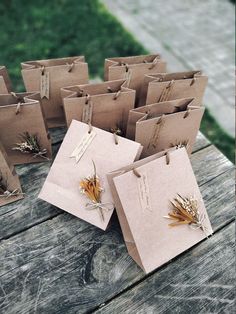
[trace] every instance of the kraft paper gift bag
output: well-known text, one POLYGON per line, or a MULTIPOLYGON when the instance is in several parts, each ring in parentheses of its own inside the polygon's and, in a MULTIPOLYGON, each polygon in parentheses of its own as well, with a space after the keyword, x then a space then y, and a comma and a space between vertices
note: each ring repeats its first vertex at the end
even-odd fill
POLYGON ((48 161, 51 157, 51 142, 44 118, 41 106, 39 93, 10 93, 12 94, 0 95, 0 140, 2 143, 12 164, 18 164, 48 161))
POLYGON ((0 66, 0 94, 6 94, 11 92, 12 90, 12 86, 11 81, 9 77, 8 72, 5 66, 0 66))
POLYGON ((204 107, 194 106, 194 98, 187 98, 185 99, 180 99, 152 104, 134 109, 130 111, 127 130, 127 137, 140 143, 143 147, 142 157, 145 157, 166 149, 173 147, 179 148, 180 147, 185 146, 189 154, 191 154, 193 146, 195 142, 205 108, 204 107))
POLYGON ((126 87, 126 80, 117 80, 113 81, 109 81, 100 83, 81 85, 61 89, 67 126, 69 126, 72 120, 75 119, 86 123, 90 123, 94 126, 107 131, 117 130, 119 129, 123 136, 126 131, 129 111, 134 108, 135 102, 135 91, 126 87))
POLYGON ((141 160, 129 166, 108 174, 108 179, 127 248, 130 255, 143 270, 148 273, 159 267, 212 234, 212 230, 210 222, 185 148, 175 150, 170 150, 141 160))
MULTIPOLYGON (((146 99, 146 104, 150 104, 160 102, 182 98, 194 98, 194 104, 200 106, 202 105, 203 98, 204 94, 207 84, 208 78, 199 71, 187 71, 189 72, 165 73, 160 73, 148 76, 146 75, 144 79, 143 86, 143 92, 145 95, 145 89, 147 94, 146 99)), ((143 104, 138 105, 144 105, 143 104)))
POLYGON ((8 157, 3 146, 0 141, 0 206, 2 206, 21 199, 23 198, 23 195, 19 179, 16 173, 13 165, 9 163, 8 157))
POLYGON ((40 193, 39 198, 44 200, 104 230, 107 228, 109 222, 114 209, 113 201, 106 175, 108 173, 118 168, 122 167, 139 158, 142 148, 140 144, 126 139, 122 137, 118 137, 118 145, 114 139, 114 135, 105 131, 88 125, 79 121, 73 120, 68 130, 57 155, 40 193))
POLYGON ((85 62, 83 56, 78 56, 76 57, 72 57, 56 59, 29 61, 21 64, 22 68, 22 74, 26 90, 30 92, 36 91, 40 91, 43 109, 49 128, 65 125, 65 121, 60 90, 63 87, 78 84, 84 84, 88 83, 88 66, 85 62))
POLYGON ((128 83, 128 87, 136 90, 136 105, 139 101, 141 88, 145 74, 149 74, 161 72, 161 73, 166 72, 166 63, 161 58, 159 54, 155 54, 151 55, 144 55, 127 57, 123 57, 111 58, 105 59, 104 72, 104 76, 105 80, 127 79, 128 83))

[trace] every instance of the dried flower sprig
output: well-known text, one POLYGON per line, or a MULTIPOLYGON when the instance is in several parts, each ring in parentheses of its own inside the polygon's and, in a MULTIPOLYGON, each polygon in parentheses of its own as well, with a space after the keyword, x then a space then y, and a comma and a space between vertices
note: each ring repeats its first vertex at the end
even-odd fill
POLYGON ((113 209, 113 204, 111 203, 102 203, 101 200, 101 195, 104 190, 101 185, 100 180, 96 173, 96 169, 95 164, 93 161, 94 170, 94 174, 91 176, 87 177, 80 181, 80 189, 81 193, 86 195, 86 196, 91 202, 86 204, 86 209, 91 210, 97 209, 99 212, 100 216, 103 222, 105 220, 103 210, 107 211, 113 209))
POLYGON ((11 190, 8 189, 7 182, 4 182, 4 179, 1 173, 0 174, 0 198, 8 198, 14 196, 22 195, 23 194, 19 189, 15 189, 11 191, 11 190))
POLYGON ((22 142, 14 144, 17 145, 11 149, 14 150, 18 151, 22 153, 28 154, 32 154, 33 156, 33 158, 40 157, 48 160, 47 156, 47 149, 43 148, 40 147, 40 145, 38 137, 36 134, 29 134, 29 132, 26 132, 21 135, 22 142))
POLYGON ((168 215, 163 217, 166 218, 174 220, 174 222, 170 223, 169 226, 176 226, 186 224, 190 225, 195 229, 202 229, 206 234, 207 230, 207 229, 204 224, 205 216, 205 215, 200 213, 198 207, 198 201, 193 197, 185 197, 185 198, 178 194, 176 198, 170 203, 174 206, 172 210, 168 215))

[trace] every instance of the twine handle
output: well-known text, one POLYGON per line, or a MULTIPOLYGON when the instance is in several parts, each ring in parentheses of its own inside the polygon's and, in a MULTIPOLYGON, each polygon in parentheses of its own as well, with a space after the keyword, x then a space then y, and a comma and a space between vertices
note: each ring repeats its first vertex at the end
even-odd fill
POLYGON ((21 104, 19 101, 18 104, 17 103, 15 114, 18 115, 20 113, 21 109, 21 104))
POLYGON ((138 178, 141 178, 141 176, 139 172, 138 173, 137 169, 133 168, 132 170, 134 175, 138 178))
POLYGON ((160 60, 160 55, 157 55, 154 59, 152 63, 149 67, 148 69, 150 70, 154 68, 158 62, 159 58, 160 60))
POLYGON ((168 151, 167 151, 165 155, 166 157, 166 164, 169 165, 170 163, 170 155, 168 151))
POLYGON ((121 90, 118 90, 116 94, 114 95, 113 99, 115 100, 120 96, 121 92, 121 90))
POLYGON ((91 133, 93 128, 90 121, 88 123, 89 128, 88 131, 89 135, 91 133))
POLYGON ((190 114, 190 109, 187 109, 187 110, 184 115, 183 117, 184 119, 187 118, 190 114))
POLYGON ((43 64, 41 67, 41 75, 44 75, 45 71, 45 66, 43 64))
POLYGON ((75 64, 73 61, 71 64, 67 63, 66 64, 68 67, 68 72, 71 72, 75 64))

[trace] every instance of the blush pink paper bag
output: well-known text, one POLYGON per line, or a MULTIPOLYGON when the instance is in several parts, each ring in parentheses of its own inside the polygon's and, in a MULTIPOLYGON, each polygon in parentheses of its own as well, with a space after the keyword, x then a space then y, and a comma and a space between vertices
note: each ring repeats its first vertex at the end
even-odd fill
POLYGON ((94 126, 102 129, 108 131, 119 129, 122 133, 122 135, 125 135, 129 111, 134 108, 135 102, 135 91, 126 87, 126 80, 116 80, 93 84, 79 85, 70 87, 62 88, 61 92, 62 96, 67 126, 69 126, 72 120, 75 119, 86 123, 90 123, 94 126))
POLYGON ((145 104, 150 104, 155 103, 182 98, 194 98, 194 104, 200 106, 202 105, 203 98, 204 94, 207 84, 208 78, 199 71, 187 71, 189 72, 166 73, 161 73, 149 75, 145 76, 142 87, 142 93, 143 97, 138 106, 142 106, 145 104))
POLYGON ((104 72, 104 79, 108 80, 127 79, 128 87, 136 90, 136 103, 138 103, 141 91, 141 88, 145 74, 149 74, 161 72, 162 73, 166 71, 166 62, 162 60, 159 54, 154 54, 152 55, 145 55, 126 57, 109 58, 105 59, 104 72))
POLYGON ((10 162, 3 146, 0 141, 0 207, 2 206, 21 199, 23 198, 23 195, 19 179, 15 171, 14 167, 10 162))
POLYGON ((194 99, 190 98, 180 99, 152 104, 134 109, 130 111, 129 115, 127 131, 127 138, 140 142, 143 147, 142 157, 148 156, 172 147, 178 147, 185 146, 189 154, 191 154, 199 129, 202 117, 204 113, 204 107, 194 106, 194 99))
POLYGON ((49 128, 65 125, 65 121, 60 90, 62 87, 71 85, 88 83, 88 66, 83 56, 72 57, 55 59, 31 61, 25 62, 21 64, 22 68, 22 75, 24 82, 27 91, 31 92, 36 91, 40 91, 42 100, 43 109, 49 128))
POLYGON ((107 227, 114 209, 113 201, 109 186, 107 181, 106 174, 118 168, 122 167, 139 158, 142 148, 140 144, 118 136, 118 144, 115 143, 113 134, 94 127, 90 128, 87 124, 74 120, 73 119, 68 130, 40 193, 39 198, 44 200, 102 229, 104 231, 107 227), (104 219, 102 219, 97 206, 88 199, 86 195, 82 194, 80 190, 80 181, 95 175, 94 164, 96 168, 96 174, 100 181, 102 191, 100 204, 102 208, 104 219))
POLYGON ((2 143, 12 164, 18 164, 48 161, 51 157, 52 153, 51 148, 51 142, 49 133, 47 129, 42 110, 40 100, 40 93, 10 93, 12 94, 0 95, 0 140, 2 143), (40 151, 45 153, 41 155, 34 153, 24 153, 14 148, 18 146, 17 143, 25 142, 24 138, 27 132, 28 135, 34 136, 38 139, 38 143, 40 147, 40 151))
POLYGON ((6 94, 11 92, 12 90, 12 84, 8 74, 8 72, 5 66, 0 66, 0 94, 6 94))
POLYGON ((209 219, 185 148, 175 150, 170 150, 148 157, 126 167, 120 169, 108 174, 108 179, 127 249, 130 255, 134 260, 146 273, 150 272, 164 264, 213 233, 209 219), (178 195, 184 198, 193 198, 195 206, 198 211, 199 225, 193 224, 177 224, 171 227, 169 224, 176 220, 168 219, 167 218, 173 209, 172 203, 178 195))

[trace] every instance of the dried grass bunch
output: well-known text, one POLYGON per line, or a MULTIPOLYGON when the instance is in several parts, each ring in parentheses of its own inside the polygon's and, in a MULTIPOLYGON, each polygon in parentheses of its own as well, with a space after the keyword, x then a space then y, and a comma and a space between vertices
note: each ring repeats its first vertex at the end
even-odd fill
POLYGON ((1 172, 0 173, 0 197, 8 198, 14 196, 18 196, 16 195, 24 194, 20 192, 19 189, 9 190, 8 187, 7 180, 4 180, 4 179, 1 172))
POLYGON ((86 204, 86 209, 91 210, 97 209, 99 212, 101 218, 104 222, 104 215, 103 210, 107 211, 113 209, 113 204, 109 203, 102 203, 101 201, 101 197, 102 193, 104 190, 101 185, 100 180, 96 173, 96 167, 94 162, 93 161, 94 170, 94 174, 91 176, 85 178, 80 181, 80 189, 81 193, 85 195, 91 202, 86 204))
POLYGON ((171 226, 186 225, 186 224, 190 225, 195 229, 202 229, 205 233, 206 229, 203 223, 204 223, 205 215, 200 214, 198 205, 198 201, 193 197, 185 197, 185 198, 178 194, 176 198, 170 203, 174 206, 172 210, 168 215, 163 217, 170 219, 175 221, 169 224, 169 226, 171 226))
POLYGON ((45 158, 43 159, 48 159, 47 156, 47 151, 45 148, 41 148, 40 145, 38 137, 36 134, 29 134, 29 132, 25 132, 20 136, 22 140, 22 142, 14 144, 17 145, 11 149, 14 150, 18 151, 22 153, 28 154, 32 154, 33 156, 33 158, 40 157, 45 158))

